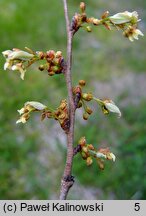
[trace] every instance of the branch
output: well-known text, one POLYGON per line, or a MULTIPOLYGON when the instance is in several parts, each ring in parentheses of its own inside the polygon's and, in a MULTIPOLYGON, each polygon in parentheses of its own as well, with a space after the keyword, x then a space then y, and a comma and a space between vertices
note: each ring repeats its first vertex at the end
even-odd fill
POLYGON ((69 17, 68 15, 67 0, 63 0, 64 7, 64 11, 66 23, 67 41, 67 63, 66 67, 65 76, 68 94, 68 104, 69 114, 70 126, 69 130, 67 134, 67 154, 66 163, 64 171, 64 174, 62 178, 61 185, 60 196, 60 200, 62 200, 66 199, 68 193, 74 182, 74 180, 71 174, 72 172, 73 154, 74 154, 73 149, 74 136, 74 132, 75 112, 75 108, 73 95, 72 90, 71 70, 72 62, 72 44, 73 36, 74 32, 71 30, 70 25, 69 17))

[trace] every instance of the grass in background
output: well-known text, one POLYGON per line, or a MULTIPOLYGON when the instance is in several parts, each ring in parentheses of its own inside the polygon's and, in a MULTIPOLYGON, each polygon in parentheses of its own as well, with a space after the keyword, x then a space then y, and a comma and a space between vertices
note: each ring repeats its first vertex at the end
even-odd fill
MULTIPOLYGON (((62 155, 61 164, 58 173, 54 187, 54 191, 51 191, 53 170, 57 163, 58 158, 55 154, 56 161, 53 161, 54 167, 49 165, 49 157, 45 166, 38 158, 43 145, 42 140, 40 137, 43 130, 42 122, 41 125, 42 129, 38 130, 35 115, 27 125, 16 126, 15 123, 18 117, 17 110, 22 107, 25 101, 34 100, 56 107, 59 103, 60 99, 66 97, 65 82, 62 75, 52 77, 48 77, 47 73, 39 72, 36 66, 31 67, 26 74, 25 81, 20 80, 19 73, 10 71, 3 71, 4 60, 1 54, 0 59, 0 74, 1 78, 0 87, 0 183, 0 199, 48 199, 54 196, 53 192, 57 193, 59 188, 55 189, 60 183, 60 179, 64 164, 64 154, 61 146, 57 153, 62 155)), ((74 165, 74 174, 82 185, 97 187, 103 189, 103 197, 98 197, 99 199, 108 198, 111 191, 116 199, 142 199, 146 198, 145 165, 144 151, 146 142, 145 137, 145 124, 146 116, 145 109, 146 101, 142 100, 140 104, 134 107, 129 104, 122 109, 124 120, 119 121, 113 116, 107 119, 97 112, 90 118, 88 123, 84 125, 78 121, 76 128, 76 143, 81 136, 86 135, 89 142, 111 146, 114 152, 117 152, 117 161, 114 165, 112 164, 107 165, 104 172, 100 172, 95 164, 91 168, 87 168, 78 155, 75 160, 74 165)), ((95 86, 91 84, 96 81, 108 82, 114 76, 119 76, 118 82, 120 82, 120 77, 129 72, 138 74, 146 72, 145 58, 146 54, 145 50, 146 44, 146 40, 140 38, 139 42, 132 43, 122 37, 121 32, 110 32, 104 29, 93 29, 93 33, 87 33, 83 30, 79 31, 74 39, 73 64, 73 81, 76 86, 79 79, 84 79, 88 81, 86 89, 95 91, 95 86)), ((17 47, 22 49, 26 46, 36 50, 47 50, 49 49, 62 50, 66 56, 66 34, 64 17, 63 12, 62 1, 31 0, 33 1, 23 0, 20 1, 0 0, 0 36, 1 40, 0 51, 17 47)), ((86 1, 88 14, 98 16, 107 9, 113 13, 129 9, 130 11, 137 10, 142 18, 141 28, 144 32, 146 16, 144 7, 146 9, 145 1, 122 1, 118 0, 106 1, 86 1)), ((71 17, 77 9, 80 1, 69 1, 71 17)), ((51 130, 53 123, 44 121, 45 127, 51 130)), ((46 142, 48 146, 54 145, 49 138, 46 142)), ((127 93, 121 100, 117 98, 120 104, 125 99, 127 93)))

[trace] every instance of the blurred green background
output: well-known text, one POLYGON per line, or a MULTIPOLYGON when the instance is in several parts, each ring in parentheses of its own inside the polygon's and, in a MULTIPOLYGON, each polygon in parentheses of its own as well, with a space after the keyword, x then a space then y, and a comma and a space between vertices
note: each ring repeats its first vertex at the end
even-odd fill
MULTIPOLYGON (((73 166, 73 174, 75 177, 75 183, 69 194, 68 199, 146 199, 146 193, 146 92, 146 41, 145 37, 140 37, 139 40, 132 43, 127 39, 123 37, 120 31, 108 31, 103 28, 94 28, 92 33, 87 33, 82 29, 75 35, 73 47, 73 82, 75 86, 79 79, 84 79, 88 82, 85 91, 93 91, 98 98, 108 97, 114 100, 121 110, 123 115, 121 119, 117 119, 115 115, 104 116, 95 103, 93 106, 94 112, 86 123, 82 118, 82 111, 77 111, 75 131, 75 145, 81 136, 86 136, 88 143, 92 143, 97 147, 110 147, 111 151, 116 154, 117 158, 115 163, 106 163, 105 170, 100 171, 95 161, 91 167, 87 167, 78 154, 75 158, 73 166)), ((16 125, 15 123, 18 117, 17 109, 21 108, 25 102, 30 100, 39 101, 49 106, 57 107, 61 99, 66 97, 67 94, 63 75, 50 77, 45 73, 38 71, 36 65, 31 67, 26 74, 25 81, 21 80, 17 72, 7 71, 3 71, 4 58, 0 54, 0 74, 1 78, 0 85, 0 199, 58 199, 60 186, 60 180, 63 173, 66 155, 66 142, 64 134, 57 123, 52 120, 40 122, 40 118, 37 114, 33 115, 30 121, 24 125, 16 125)), ((66 54, 66 34, 62 0, 20 0, 0 0, 0 52, 16 47, 22 49, 26 46, 34 50, 47 50, 51 49, 63 51, 64 57, 66 54)), ((142 0, 122 0, 86 0, 88 15, 98 17, 105 11, 109 10, 111 15, 121 11, 138 11, 142 20, 139 24, 139 28, 146 34, 145 30, 146 12, 146 1, 142 0)), ((71 18, 78 10, 79 0, 69 0, 69 10, 71 18)))

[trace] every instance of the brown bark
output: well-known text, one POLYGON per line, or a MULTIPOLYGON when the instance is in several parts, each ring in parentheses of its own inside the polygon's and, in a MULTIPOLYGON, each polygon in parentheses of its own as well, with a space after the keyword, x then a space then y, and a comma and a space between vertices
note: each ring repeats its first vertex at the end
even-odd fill
POLYGON ((68 101, 69 117, 70 125, 69 130, 67 134, 67 155, 65 167, 63 176, 61 181, 60 200, 63 200, 67 198, 67 195, 74 182, 74 180, 72 176, 72 168, 74 151, 73 150, 74 136, 74 132, 75 112, 75 107, 72 89, 71 69, 72 63, 72 44, 73 36, 74 32, 71 29, 68 13, 67 0, 63 0, 64 7, 64 11, 66 23, 67 41, 67 63, 65 73, 66 82, 68 94, 68 101))

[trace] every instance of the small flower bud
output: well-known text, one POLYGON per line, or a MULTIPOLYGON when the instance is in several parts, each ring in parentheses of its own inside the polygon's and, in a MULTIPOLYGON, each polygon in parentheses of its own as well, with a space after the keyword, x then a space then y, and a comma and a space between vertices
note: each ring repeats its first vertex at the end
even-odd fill
POLYGON ((92 144, 88 144, 88 149, 90 150, 94 150, 94 148, 92 144))
POLYGON ((101 18, 104 19, 109 16, 109 11, 105 11, 102 15, 101 18))
POLYGON ((37 54, 40 59, 44 59, 45 58, 45 54, 41 51, 37 52, 37 54))
POLYGON ((81 87, 85 86, 86 82, 85 80, 79 80, 79 84, 81 87))
POLYGON ((84 112, 83 117, 84 120, 88 120, 88 116, 89 117, 87 113, 85 113, 84 112))
POLYGON ((89 26, 86 27, 87 32, 91 32, 92 30, 93 29, 89 26))
POLYGON ((86 6, 84 2, 81 2, 80 5, 81 12, 84 13, 86 8, 86 6))
POLYGON ((88 166, 90 166, 93 162, 92 158, 90 157, 89 156, 86 160, 87 167, 88 166))
POLYGON ((55 55, 55 51, 54 50, 50 50, 46 52, 47 56, 46 57, 50 59, 54 59, 55 55))
POLYGON ((89 108, 91 107, 86 107, 86 110, 85 111, 90 115, 91 115, 93 111, 91 111, 93 110, 89 108))
POLYGON ((93 99, 93 95, 90 93, 84 93, 83 95, 82 93, 82 98, 87 101, 91 101, 93 99))
POLYGON ((61 113, 63 114, 59 115, 59 119, 61 120, 65 119, 66 115, 65 113, 61 113))
POLYGON ((83 146, 82 151, 86 153, 88 153, 88 148, 85 146, 83 146))
POLYGON ((88 156, 87 155, 85 152, 81 151, 81 155, 84 160, 86 160, 88 156))
POLYGON ((81 147, 85 146, 86 142, 86 141, 85 137, 81 137, 79 141, 79 145, 81 145, 81 147))
POLYGON ((51 76, 53 76, 55 74, 54 71, 48 71, 48 75, 51 76))
POLYGON ((61 51, 57 51, 55 55, 56 58, 58 58, 62 57, 62 52, 61 51))
POLYGON ((44 65, 40 65, 38 69, 41 71, 42 71, 46 68, 45 67, 44 65))
POLYGON ((79 86, 77 86, 73 88, 73 93, 75 94, 79 94, 77 93, 81 94, 82 92, 81 87, 79 86))
POLYGON ((101 162, 101 160, 97 158, 97 162, 100 169, 103 170, 104 170, 104 164, 102 160, 101 162))
POLYGON ((57 66, 52 66, 51 69, 51 71, 56 72, 54 73, 58 72, 60 68, 57 66))
POLYGON ((82 106, 82 102, 80 100, 77 106, 77 108, 81 108, 82 106))
POLYGON ((60 63, 60 58, 56 58, 58 57, 54 58, 51 62, 55 65, 59 65, 60 63))
POLYGON ((67 107, 67 103, 66 100, 62 100, 60 105, 59 108, 63 110, 67 107))

